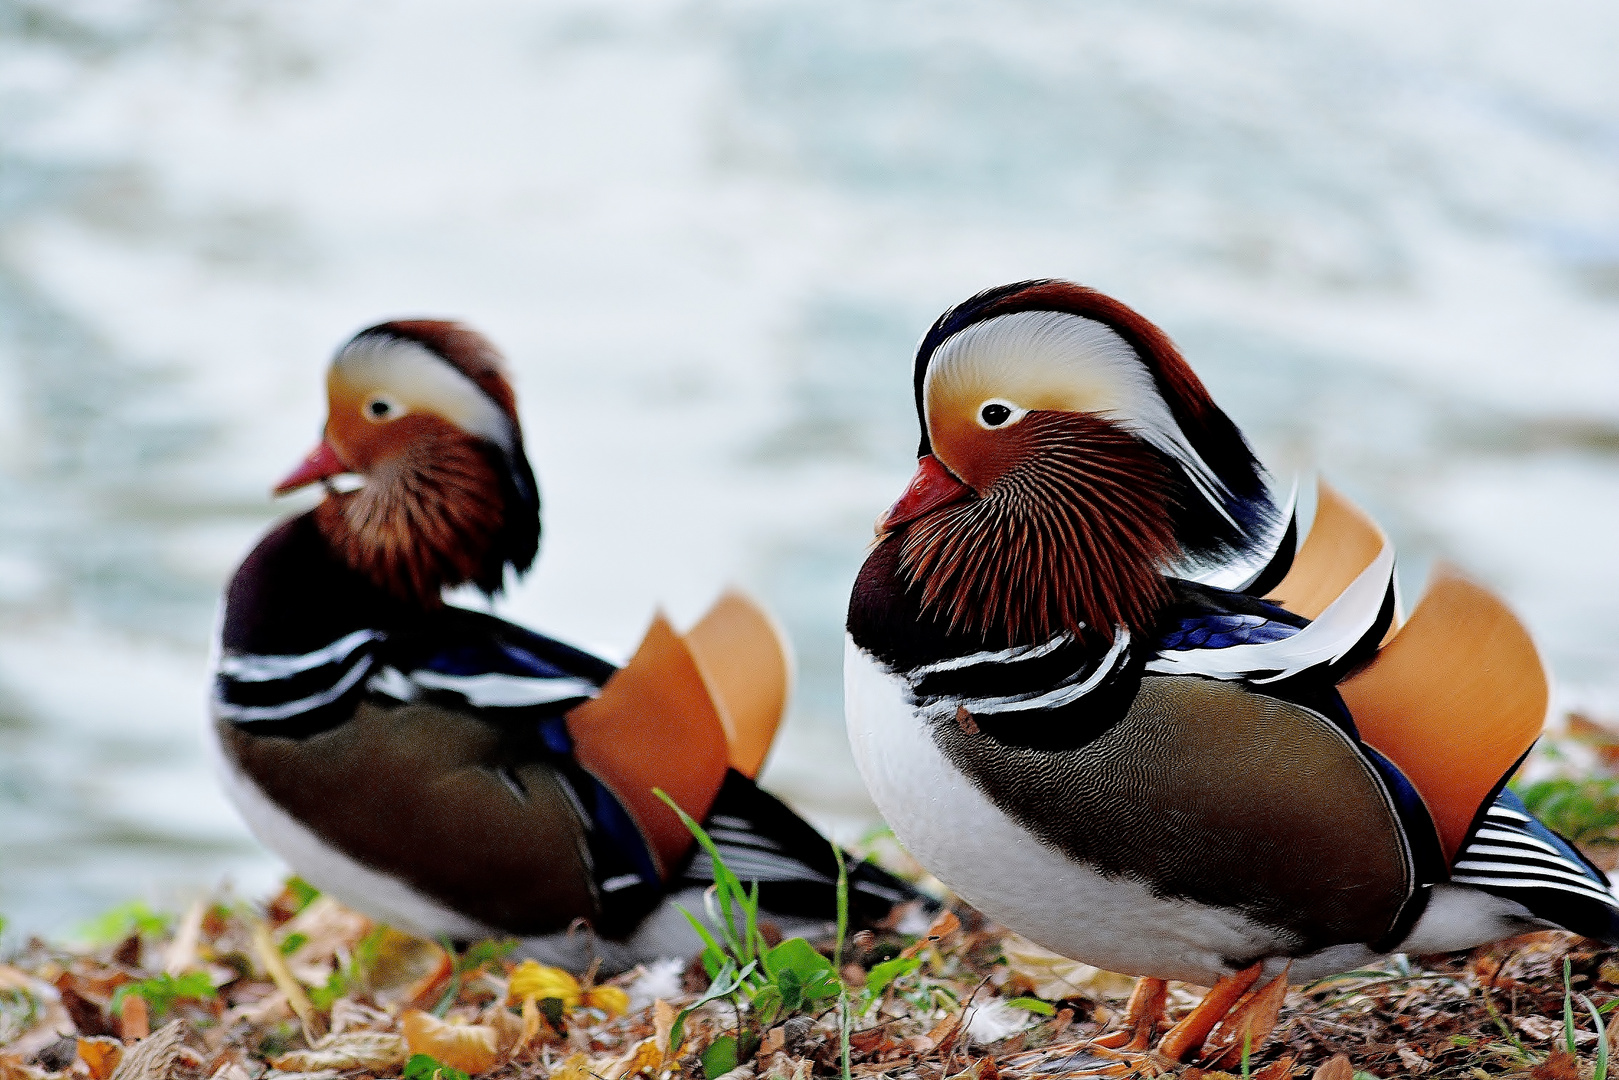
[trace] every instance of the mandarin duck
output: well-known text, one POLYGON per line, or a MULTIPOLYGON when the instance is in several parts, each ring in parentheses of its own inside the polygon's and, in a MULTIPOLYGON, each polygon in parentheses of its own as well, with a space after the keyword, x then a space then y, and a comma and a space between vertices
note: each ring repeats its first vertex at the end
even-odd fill
POLYGON ((1387 954, 1453 951, 1547 927, 1619 943, 1619 902, 1601 870, 1532 815, 1505 785, 1539 735, 1548 707, 1547 677, 1529 635, 1495 596, 1446 567, 1402 625, 1389 544, 1373 521, 1325 484, 1303 545, 1290 499, 1276 500, 1250 447, 1163 332, 1127 306, 1081 285, 1042 279, 989 290, 944 313, 920 341, 913 388, 922 432, 916 476, 883 518, 849 601, 845 666, 846 715, 858 768, 898 840, 931 872, 984 913, 1052 951, 1110 970, 1144 977, 1132 1002, 1132 1048, 1145 1049, 1162 1015, 1162 979, 1216 987, 1163 1050, 1186 1059, 1227 1006, 1262 975, 1298 983, 1361 966, 1387 954))
MULTIPOLYGON (((736 874, 759 882, 762 912, 785 929, 819 928, 834 919, 838 856, 817 831, 754 783, 785 706, 789 675, 786 647, 768 616, 739 594, 728 594, 684 637, 659 616, 625 667, 491 615, 445 603, 444 590, 469 584, 491 597, 534 562, 540 533, 538 495, 502 358, 483 336, 454 322, 418 320, 383 323, 359 333, 338 352, 327 374, 329 416, 319 446, 275 490, 283 494, 320 481, 328 490, 318 506, 273 528, 242 563, 226 591, 211 709, 213 740, 225 786, 253 832, 310 882, 389 924, 434 938, 520 937, 529 955, 578 968, 596 958, 612 971, 661 956, 686 956, 701 946, 676 904, 701 915, 714 864, 653 789, 661 789, 707 830, 736 874), (593 933, 568 932, 582 919, 593 933)), ((856 924, 874 925, 917 894, 875 867, 850 861, 851 915, 856 924)))

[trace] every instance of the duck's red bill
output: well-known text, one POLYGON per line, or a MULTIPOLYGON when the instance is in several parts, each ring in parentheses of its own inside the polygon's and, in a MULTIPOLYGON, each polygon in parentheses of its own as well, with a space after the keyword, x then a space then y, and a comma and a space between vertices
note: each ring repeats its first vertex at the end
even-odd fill
POLYGON ((957 478, 935 457, 930 454, 919 458, 917 471, 903 494, 878 522, 878 531, 883 532, 916 519, 936 509, 966 499, 973 494, 972 489, 957 478))
POLYGON ((340 460, 330 444, 323 440, 300 464, 296 469, 277 484, 272 491, 277 495, 284 495, 321 480, 351 471, 340 460))

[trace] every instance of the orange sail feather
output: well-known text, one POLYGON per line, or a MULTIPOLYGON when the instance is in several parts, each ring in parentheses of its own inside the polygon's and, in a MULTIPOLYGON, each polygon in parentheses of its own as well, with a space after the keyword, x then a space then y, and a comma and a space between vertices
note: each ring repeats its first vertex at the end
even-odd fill
POLYGON ((667 877, 694 842, 679 818, 652 793, 659 787, 693 818, 703 820, 724 780, 729 754, 724 724, 694 654, 660 613, 656 615, 632 659, 608 680, 597 697, 574 708, 566 717, 578 761, 612 790, 625 805, 652 850, 661 875, 667 877))
POLYGON ((727 738, 730 765, 751 779, 757 775, 769 751, 785 711, 791 683, 790 651, 780 627, 760 606, 738 591, 727 590, 685 638, 718 705, 727 738))
POLYGON ((1440 565, 1426 595, 1403 627, 1368 666, 1338 687, 1365 741, 1394 762, 1423 796, 1437 827, 1448 861, 1454 861, 1482 804, 1538 737, 1546 717, 1550 689, 1544 665, 1526 630, 1502 601, 1449 566, 1440 565))

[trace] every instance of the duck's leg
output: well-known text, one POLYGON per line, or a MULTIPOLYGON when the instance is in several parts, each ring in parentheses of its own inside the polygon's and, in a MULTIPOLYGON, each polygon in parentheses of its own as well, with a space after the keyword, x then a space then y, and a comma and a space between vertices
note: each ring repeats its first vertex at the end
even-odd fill
POLYGON ((1167 981, 1159 979, 1144 977, 1139 979, 1128 1003, 1126 1022, 1133 1034, 1124 1049, 1133 1052, 1146 1051, 1152 1044, 1160 1022, 1164 1019, 1167 1000, 1167 981))
POLYGON ((1148 977, 1139 978, 1127 1005, 1124 1029, 1110 1033, 1095 1040, 1095 1045, 1136 1053, 1144 1052, 1151 1046, 1159 1024, 1164 1019, 1167 1000, 1167 984, 1164 980, 1148 977))
POLYGON ((1220 979, 1199 1004, 1166 1034, 1158 1047, 1159 1054, 1176 1061, 1187 1061, 1199 1052, 1210 1033, 1221 1020, 1227 1016, 1258 979, 1262 969, 1262 963, 1256 963, 1250 967, 1220 979))

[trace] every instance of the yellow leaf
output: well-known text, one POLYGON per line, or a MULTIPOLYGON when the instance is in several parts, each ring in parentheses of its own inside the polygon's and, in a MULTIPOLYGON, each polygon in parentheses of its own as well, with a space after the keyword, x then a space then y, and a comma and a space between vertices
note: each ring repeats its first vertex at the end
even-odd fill
POLYGON ((562 1063, 550 1076, 550 1080, 592 1080, 589 1063, 585 1054, 581 1052, 575 1052, 562 1063))
POLYGON ((584 1004, 588 1007, 600 1010, 611 1020, 628 1012, 629 998, 625 990, 612 986, 596 986, 585 992, 584 1004))
POLYGON ((663 1052, 657 1047, 655 1039, 644 1039, 633 1047, 630 1051, 609 1067, 605 1074, 605 1080, 617 1080, 645 1073, 656 1075, 663 1065, 665 1059, 663 1052))
POLYGON ((581 988, 576 978, 562 969, 544 966, 533 960, 525 960, 513 970, 509 983, 508 998, 514 1003, 529 999, 555 998, 561 1000, 565 1008, 576 1008, 581 1002, 581 988))

